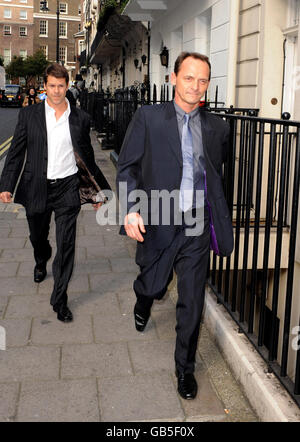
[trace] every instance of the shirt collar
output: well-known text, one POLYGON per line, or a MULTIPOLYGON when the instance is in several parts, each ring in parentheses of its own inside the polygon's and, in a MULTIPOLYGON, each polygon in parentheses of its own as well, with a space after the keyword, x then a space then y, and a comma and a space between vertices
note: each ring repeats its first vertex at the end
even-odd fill
MULTIPOLYGON (((45 106, 46 114, 51 115, 55 115, 55 109, 50 106, 47 101, 47 97, 45 100, 45 106)), ((67 118, 68 118, 71 112, 70 104, 68 99, 66 97, 65 99, 67 104, 67 108, 63 115, 67 118)))
MULTIPOLYGON (((173 99, 173 101, 175 108, 176 113, 179 120, 183 119, 186 114, 186 113, 173 99)), ((198 107, 193 110, 193 111, 186 115, 188 115, 189 115, 190 119, 193 119, 197 114, 198 116, 199 109, 198 107)))

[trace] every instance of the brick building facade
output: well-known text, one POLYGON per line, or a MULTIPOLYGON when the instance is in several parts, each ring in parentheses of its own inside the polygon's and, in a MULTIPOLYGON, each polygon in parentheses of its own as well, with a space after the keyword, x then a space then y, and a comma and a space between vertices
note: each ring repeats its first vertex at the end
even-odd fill
POLYGON ((4 64, 7 65, 12 60, 13 56, 21 56, 25 58, 33 53, 33 0, 2 0, 0 3, 0 54, 4 60, 4 64))
POLYGON ((74 36, 81 28, 81 17, 80 0, 60 0, 59 2, 55 0, 47 0, 47 11, 42 11, 40 0, 34 0, 34 35, 33 44, 34 52, 42 47, 48 60, 52 62, 56 61, 57 33, 57 8, 59 4, 59 60, 69 71, 71 81, 75 78, 76 55, 75 50, 75 41, 74 36))

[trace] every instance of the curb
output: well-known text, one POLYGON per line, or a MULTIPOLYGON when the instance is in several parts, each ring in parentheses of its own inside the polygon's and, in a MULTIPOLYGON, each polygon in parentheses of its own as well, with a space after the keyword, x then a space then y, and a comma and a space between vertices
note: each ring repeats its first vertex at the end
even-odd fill
POLYGON ((217 303, 215 296, 207 289, 203 320, 211 336, 215 341, 224 358, 229 365, 236 379, 240 384, 253 408, 262 422, 300 422, 300 410, 275 376, 267 372, 267 366, 263 360, 248 340, 245 335, 238 333, 236 324, 222 305, 217 303))

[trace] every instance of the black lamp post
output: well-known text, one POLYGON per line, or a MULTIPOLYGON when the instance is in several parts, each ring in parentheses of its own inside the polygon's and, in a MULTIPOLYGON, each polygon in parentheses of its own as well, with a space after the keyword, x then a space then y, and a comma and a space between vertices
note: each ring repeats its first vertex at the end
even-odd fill
MULTIPOLYGON (((59 0, 57 0, 57 9, 56 13, 57 17, 57 24, 56 43, 56 62, 59 63, 59 21, 60 13, 59 4, 59 0)), ((40 1, 41 10, 42 12, 46 12, 50 10, 49 9, 47 6, 47 0, 43 1, 40 1)))

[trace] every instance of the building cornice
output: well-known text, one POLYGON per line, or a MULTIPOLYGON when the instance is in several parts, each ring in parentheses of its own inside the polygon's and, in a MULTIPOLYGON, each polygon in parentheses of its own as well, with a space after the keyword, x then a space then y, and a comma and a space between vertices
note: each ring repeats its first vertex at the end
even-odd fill
MULTIPOLYGON (((33 16, 35 18, 55 20, 57 19, 57 15, 51 14, 34 13, 33 16)), ((60 20, 63 21, 72 21, 81 22, 81 17, 72 16, 64 15, 60 14, 60 20)))

